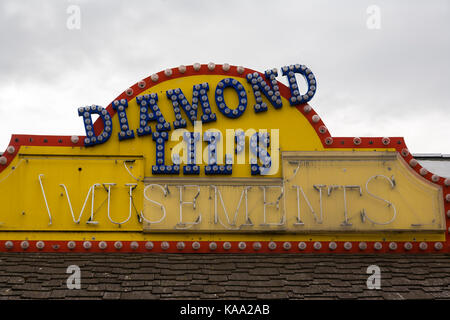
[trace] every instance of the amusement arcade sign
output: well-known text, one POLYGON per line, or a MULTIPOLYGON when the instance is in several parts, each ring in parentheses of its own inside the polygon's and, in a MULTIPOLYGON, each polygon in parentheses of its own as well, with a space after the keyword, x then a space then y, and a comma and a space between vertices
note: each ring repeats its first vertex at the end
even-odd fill
POLYGON ((243 252, 272 251, 284 252, 333 251, 337 252, 374 251, 411 252, 448 250, 446 211, 450 212, 450 180, 429 172, 412 157, 401 137, 347 138, 332 137, 321 119, 308 103, 315 95, 317 84, 313 72, 302 64, 281 67, 281 76, 286 77, 288 87, 279 82, 277 68, 261 73, 241 67, 210 64, 167 69, 138 82, 120 95, 106 108, 94 105, 78 108, 78 114, 84 125, 87 136, 57 136, 13 135, 10 144, 0 159, 0 197, 3 203, 0 218, 0 250, 94 251, 243 252))

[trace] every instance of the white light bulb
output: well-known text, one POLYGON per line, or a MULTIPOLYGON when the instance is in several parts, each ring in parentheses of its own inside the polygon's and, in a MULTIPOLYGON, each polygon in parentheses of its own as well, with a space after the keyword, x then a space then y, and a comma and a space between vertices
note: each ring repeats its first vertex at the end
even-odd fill
POLYGON ((164 74, 168 77, 170 77, 172 74, 172 70, 170 69, 166 69, 164 72, 164 74))
POLYGON ((157 82, 159 78, 160 77, 156 74, 152 74, 151 76, 151 80, 154 82, 157 82))

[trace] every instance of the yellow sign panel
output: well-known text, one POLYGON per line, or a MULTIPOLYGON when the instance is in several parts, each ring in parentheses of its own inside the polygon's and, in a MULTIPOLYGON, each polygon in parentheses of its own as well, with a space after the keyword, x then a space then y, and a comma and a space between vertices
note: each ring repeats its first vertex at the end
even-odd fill
POLYGON ((419 231, 443 231, 445 227, 444 207, 442 201, 442 188, 419 178, 416 173, 409 169, 396 152, 330 152, 288 152, 283 154, 283 174, 285 181, 287 207, 293 214, 287 222, 307 231, 419 231))
POLYGON ((356 232, 393 231, 441 231, 445 229, 441 188, 419 179, 397 158, 397 152, 285 152, 283 156, 283 179, 238 179, 234 178, 216 179, 149 179, 144 189, 144 229, 149 232, 181 230, 185 231, 230 232, 291 232, 295 233, 314 232, 356 232))
POLYGON ((112 230, 117 231, 118 221, 124 230, 140 231, 141 229, 134 206, 142 207, 142 186, 131 178, 125 167, 137 176, 143 176, 143 158, 118 156, 104 157, 54 156, 48 155, 21 155, 12 174, 0 186, 0 192, 8 201, 3 201, 3 209, 0 219, 2 229, 22 231, 65 231, 70 230, 83 231, 112 230))
MULTIPOLYGON (((183 71, 162 72, 138 83, 120 96, 106 110, 97 106, 79 108, 86 130, 86 137, 13 136, 10 146, 0 158, 0 240, 29 238, 36 239, 87 239, 108 240, 189 239, 193 241, 217 239, 257 239, 261 240, 294 239, 307 241, 318 235, 324 239, 383 239, 387 236, 410 241, 414 239, 444 239, 446 226, 442 187, 444 179, 421 170, 422 178, 411 167, 419 167, 400 140, 394 144, 389 138, 341 140, 338 147, 319 117, 309 105, 290 96, 295 90, 289 77, 291 89, 275 81, 273 72, 266 74, 266 90, 270 81, 273 99, 254 88, 263 81, 249 77, 255 73, 236 68, 211 71, 206 65, 196 69, 191 65, 183 71), (174 126, 183 118, 187 120, 183 128, 174 126), (160 129, 167 122, 171 130, 160 129), (99 117, 94 125, 91 114, 99 117)), ((309 87, 315 87, 315 78, 305 71, 309 87)))

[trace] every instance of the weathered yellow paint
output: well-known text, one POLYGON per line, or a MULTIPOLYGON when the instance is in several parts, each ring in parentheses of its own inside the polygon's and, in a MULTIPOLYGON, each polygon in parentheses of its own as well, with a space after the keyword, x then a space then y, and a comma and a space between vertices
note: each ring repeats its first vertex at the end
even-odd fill
MULTIPOLYGON (((366 231, 370 232, 383 231, 430 231, 443 232, 445 228, 444 206, 442 200, 442 188, 418 177, 416 173, 407 166, 397 152, 345 152, 334 151, 330 152, 288 152, 284 154, 283 164, 284 176, 288 182, 285 185, 287 210, 298 214, 298 208, 292 205, 299 198, 301 218, 304 225, 298 227, 306 231, 353 231, 357 232, 366 231), (301 187, 316 212, 316 219, 302 196, 297 197, 296 186, 301 187), (320 201, 319 190, 323 191, 323 222, 318 224, 320 209, 320 201)), ((287 221, 287 225, 297 223, 296 216, 291 215, 287 221)))
MULTIPOLYGON (((113 116, 113 134, 106 143, 92 147, 60 147, 22 146, 13 162, 0 175, 0 200, 2 204, 0 215, 0 239, 37 239, 60 240, 71 239, 128 240, 162 239, 167 240, 189 239, 194 240, 234 240, 247 239, 272 240, 281 239, 316 240, 395 239, 399 240, 416 239, 431 240, 444 239, 440 228, 429 228, 423 233, 388 233, 380 230, 380 233, 324 233, 322 229, 310 228, 311 234, 273 233, 245 234, 230 231, 216 234, 217 228, 208 229, 207 233, 186 233, 179 231, 160 233, 143 233, 143 225, 138 220, 138 214, 149 204, 143 198, 144 178, 152 180, 151 167, 155 162, 155 144, 149 135, 119 142, 117 135, 119 131, 117 117, 113 116), (117 183, 111 190, 111 218, 117 222, 127 219, 130 208, 127 183, 136 183, 137 187, 133 191, 133 201, 130 221, 119 226, 110 222, 107 216, 107 191, 101 186, 95 188, 94 219, 98 224, 88 223, 91 211, 91 196, 86 200, 86 207, 78 224, 73 221, 64 189, 61 184, 67 186, 75 217, 77 220, 90 187, 95 183, 117 183), (38 178, 40 174, 52 218, 51 226, 38 178), (129 167, 130 173, 126 170, 124 163, 129 167)), ((267 112, 255 114, 253 108, 255 101, 252 89, 243 78, 237 78, 247 91, 248 103, 246 112, 238 119, 225 118, 217 109, 214 99, 214 89, 223 76, 214 75, 179 78, 162 82, 143 93, 157 93, 159 97, 158 104, 166 120, 172 124, 175 119, 171 103, 166 97, 166 90, 180 88, 191 102, 193 85, 208 81, 210 89, 208 95, 212 110, 217 115, 218 121, 203 125, 203 132, 209 129, 219 129, 224 137, 227 129, 279 129, 279 145, 281 151, 325 151, 314 129, 299 111, 283 98, 283 108, 276 110, 266 101, 269 108, 267 112)), ((404 182, 416 183, 435 196, 435 187, 427 185, 419 178, 412 175, 397 161, 395 171, 405 175, 404 182)), ((127 115, 130 128, 134 130, 139 127, 139 109, 135 99, 128 102, 127 115)), ((251 179, 250 166, 233 164, 233 178, 251 179)), ((238 190, 229 187, 227 204, 232 207, 239 201, 238 190)), ((231 90, 225 90, 225 99, 231 108, 237 104, 236 94, 231 90)), ((166 145, 166 164, 170 164, 170 151, 178 142, 169 140, 166 145)), ((175 198, 168 213, 174 219, 180 216, 176 210, 178 203, 175 198)), ((283 180, 283 173, 281 169, 274 176, 260 178, 283 180)), ((348 175, 341 183, 349 183, 359 177, 348 175)), ((414 209, 414 200, 401 195, 414 209)), ((330 173, 319 173, 317 180, 325 177, 330 173)), ((206 178, 201 164, 200 178, 206 178)), ((326 231, 332 231, 336 219, 326 231)), ((410 220, 402 221, 402 229, 410 220)), ((188 121, 188 131, 194 127, 188 121)), ((338 149, 346 152, 352 149, 338 149)), ((426 210, 440 210, 435 207, 426 210)), ((365 171, 363 166, 358 172, 365 171)), ((286 170, 292 170, 286 165, 286 170)), ((394 149, 381 149, 385 151, 394 149)))
POLYGON ((422 179, 418 179, 413 172, 402 163, 395 152, 291 152, 283 153, 283 179, 254 179, 224 178, 190 179, 186 180, 157 178, 149 179, 146 190, 146 196, 156 202, 145 201, 144 206, 145 217, 155 223, 144 223, 144 228, 147 232, 182 230, 189 232, 199 231, 218 232, 272 232, 279 231, 295 233, 326 232, 340 233, 345 232, 414 231, 441 231, 445 230, 444 210, 442 202, 442 189, 422 179), (180 207, 180 201, 186 202, 180 207))

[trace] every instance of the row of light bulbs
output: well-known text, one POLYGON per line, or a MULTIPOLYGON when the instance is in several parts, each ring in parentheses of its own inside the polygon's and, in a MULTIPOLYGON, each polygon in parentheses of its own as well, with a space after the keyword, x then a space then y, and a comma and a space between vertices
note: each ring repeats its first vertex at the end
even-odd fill
MULTIPOLYGON (((139 249, 140 245, 138 241, 132 241, 129 245, 130 250, 135 250, 139 249)), ((288 241, 282 243, 281 248, 287 251, 292 249, 292 243, 288 241)), ((236 247, 240 250, 244 250, 247 249, 248 243, 241 240, 236 247)), ((67 241, 67 248, 70 250, 74 250, 77 246, 76 241, 67 241)), ((30 243, 26 239, 20 243, 20 247, 24 250, 30 248, 30 243)), ((104 250, 108 248, 108 243, 105 241, 101 241, 97 243, 99 249, 104 250)), ((45 248, 45 241, 37 241, 35 244, 36 249, 41 250, 45 248)), ((389 242, 388 247, 389 250, 394 251, 398 249, 398 245, 397 242, 389 242)), ((278 244, 276 242, 270 241, 267 246, 269 250, 274 250, 278 248, 278 244)), ((215 242, 209 242, 208 247, 210 251, 214 251, 218 249, 218 244, 215 242)), ((252 248, 257 251, 263 248, 261 242, 252 242, 252 248)), ((306 242, 298 242, 297 247, 300 251, 307 249, 308 245, 306 242)), ((191 243, 192 250, 198 250, 202 247, 200 242, 195 241, 191 243)), ((317 241, 312 244, 313 249, 317 251, 323 248, 322 243, 317 241)), ((186 249, 186 243, 181 241, 176 243, 176 249, 181 250, 186 249)), ((82 247, 86 250, 91 249, 93 245, 91 241, 84 241, 82 247)), ((170 248, 169 242, 164 241, 160 243, 160 248, 165 251, 170 248)), ((154 249, 155 246, 153 242, 147 241, 144 245, 145 249, 150 250, 154 249)), ((121 250, 124 246, 121 241, 115 241, 113 247, 117 250, 121 250)), ((377 251, 383 249, 383 243, 379 242, 375 242, 372 247, 377 251)), ((362 251, 366 250, 369 245, 365 242, 359 242, 358 249, 362 251)), ((410 242, 405 242, 402 247, 407 251, 413 249, 413 244, 410 242)), ((337 249, 337 243, 332 241, 328 243, 328 249, 332 251, 337 249)), ((418 248, 423 251, 428 250, 428 243, 424 242, 420 242, 418 248)), ((443 246, 442 242, 434 242, 434 249, 438 251, 442 250, 444 246, 443 246)), ((225 250, 229 250, 232 248, 232 244, 226 241, 222 243, 222 248, 225 250)), ((353 248, 353 244, 350 242, 345 242, 342 247, 348 251, 353 248)), ((14 248, 14 243, 11 241, 6 241, 4 247, 9 250, 14 248)))

